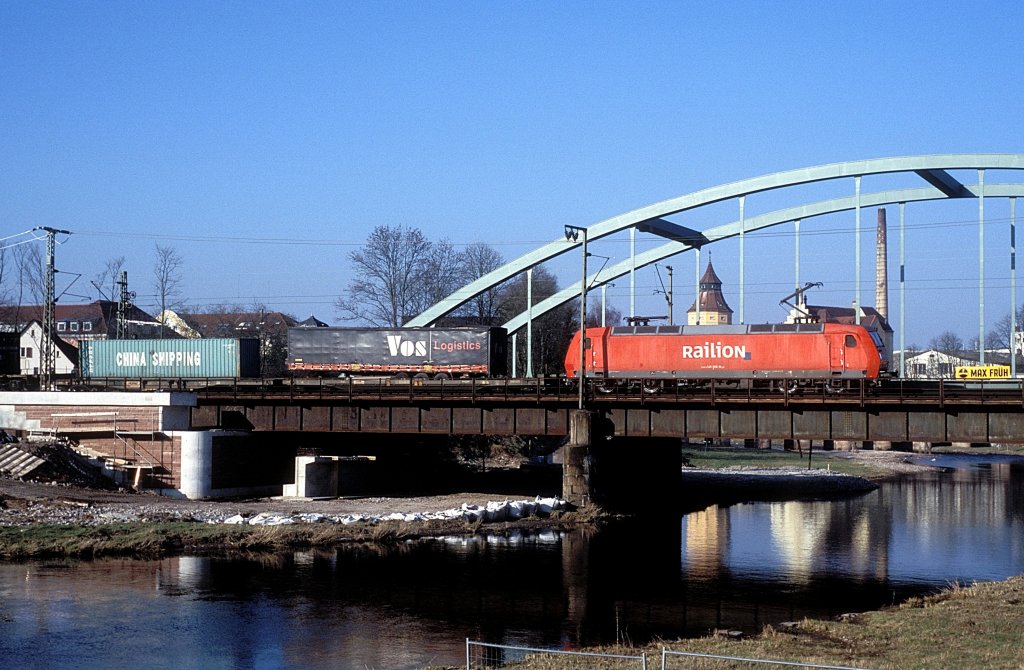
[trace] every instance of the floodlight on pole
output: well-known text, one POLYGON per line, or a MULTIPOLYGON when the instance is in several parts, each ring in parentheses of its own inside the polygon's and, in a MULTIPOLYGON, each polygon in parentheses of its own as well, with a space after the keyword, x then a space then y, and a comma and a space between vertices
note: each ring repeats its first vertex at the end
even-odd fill
POLYGON ((578 375, 578 405, 580 410, 584 410, 585 400, 585 351, 587 346, 586 327, 587 262, 587 229, 570 225, 564 225, 564 233, 567 241, 576 242, 582 233, 582 272, 580 298, 580 349, 578 375))

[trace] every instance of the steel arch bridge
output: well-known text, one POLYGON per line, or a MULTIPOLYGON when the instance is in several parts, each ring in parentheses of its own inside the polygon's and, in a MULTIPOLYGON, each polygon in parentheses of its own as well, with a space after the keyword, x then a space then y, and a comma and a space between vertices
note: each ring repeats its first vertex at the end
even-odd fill
MULTIPOLYGON (((740 294, 738 320, 744 323, 744 235, 780 224, 801 222, 840 212, 855 211, 856 235, 855 303, 861 305, 860 229, 862 208, 899 204, 901 227, 906 203, 974 198, 979 202, 979 310, 979 341, 984 342, 984 206, 986 198, 1008 198, 1010 203, 1011 243, 1011 300, 1015 300, 1015 199, 1024 195, 1024 183, 985 183, 985 170, 1024 170, 1024 154, 939 154, 850 161, 779 172, 700 190, 626 212, 584 228, 575 228, 583 236, 555 240, 518 258, 464 286, 408 322, 406 326, 428 326, 484 292, 540 264, 594 240, 626 230, 630 231, 630 258, 591 275, 566 287, 503 324, 511 334, 525 326, 530 339, 533 319, 573 300, 593 288, 630 275, 631 295, 635 288, 635 270, 689 250, 699 254, 703 247, 730 238, 739 238, 740 294), (849 196, 811 202, 746 218, 745 214, 746 197, 751 194, 789 189, 807 184, 842 180, 852 181, 852 192, 849 196), (681 227, 663 218, 730 200, 738 204, 738 219, 699 230, 681 227), (869 193, 861 192, 862 177, 898 173, 914 174, 921 182, 920 186, 869 193), (639 254, 635 253, 635 231, 654 233, 670 240, 662 245, 639 254), (950 174, 951 170, 976 170, 977 182, 965 184, 950 174)), ((904 327, 900 324, 901 351, 904 327)), ((904 267, 900 266, 901 290, 904 267)))

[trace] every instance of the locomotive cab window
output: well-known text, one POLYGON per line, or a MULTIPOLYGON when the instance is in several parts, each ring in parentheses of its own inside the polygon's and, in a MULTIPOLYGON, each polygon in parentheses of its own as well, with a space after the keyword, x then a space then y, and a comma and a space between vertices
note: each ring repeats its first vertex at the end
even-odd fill
POLYGON ((857 342, 855 337, 851 334, 847 334, 845 337, 845 345, 852 348, 857 346, 857 342))

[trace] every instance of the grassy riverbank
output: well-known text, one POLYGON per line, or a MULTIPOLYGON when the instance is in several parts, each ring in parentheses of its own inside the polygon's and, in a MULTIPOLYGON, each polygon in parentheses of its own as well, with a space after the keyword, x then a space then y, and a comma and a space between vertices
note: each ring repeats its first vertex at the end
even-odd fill
MULTIPOLYGON (((393 542, 409 538, 450 534, 499 533, 516 528, 566 528, 601 519, 601 510, 590 508, 579 512, 559 513, 548 519, 533 518, 513 523, 485 524, 460 520, 442 521, 359 523, 348 525, 321 523, 274 526, 240 526, 169 519, 168 509, 151 511, 146 520, 96 524, 49 523, 43 513, 39 523, 0 525, 0 559, 21 560, 28 558, 122 556, 158 557, 175 554, 265 550, 276 551, 292 548, 323 547, 344 542, 393 542)), ((741 448, 710 448, 694 445, 684 450, 684 463, 698 469, 735 471, 745 469, 800 471, 819 470, 876 480, 921 468, 904 462, 910 455, 893 452, 812 452, 800 452, 741 448)), ((29 511, 64 505, 92 510, 110 502, 107 495, 103 501, 77 501, 80 496, 67 489, 46 489, 44 498, 38 491, 20 498, 11 490, 6 498, 0 493, 0 522, 4 509, 29 511)), ((124 509, 154 506, 154 498, 145 496, 122 496, 117 498, 124 509)), ((744 497, 759 487, 762 494, 773 487, 767 479, 744 488, 744 497)), ((824 490, 844 491, 841 481, 819 478, 824 490)), ((726 488, 719 481, 708 489, 722 499, 727 499, 726 488)), ((799 488, 790 482, 781 482, 782 494, 792 496, 799 488)), ((256 503, 248 507, 292 505, 284 502, 256 503)), ((406 504, 401 498, 387 502, 393 506, 406 504)))
POLYGON ((318 547, 328 547, 351 542, 366 542, 389 544, 414 538, 447 535, 470 535, 480 532, 499 534, 512 531, 547 528, 566 528, 595 520, 593 514, 568 512, 545 518, 534 518, 511 522, 484 524, 462 520, 405 522, 388 520, 375 523, 357 523, 348 525, 319 523, 267 526, 212 524, 190 521, 117 523, 94 526, 79 526, 44 524, 20 527, 0 526, 0 560, 21 560, 45 558, 93 558, 111 556, 154 558, 185 553, 220 553, 263 551, 270 552, 318 547))
MULTIPOLYGON (((1024 575, 1001 582, 977 584, 969 587, 954 586, 934 596, 912 599, 901 606, 880 611, 843 616, 840 621, 805 620, 786 627, 768 627, 757 637, 738 640, 720 636, 660 643, 642 647, 614 647, 592 650, 627 655, 648 654, 648 667, 659 667, 662 647, 675 651, 739 657, 882 669, 953 668, 969 669, 1018 670, 1024 667, 1024 575)), ((566 670, 583 667, 576 658, 538 655, 509 666, 521 670, 566 670)), ((670 657, 668 667, 723 670, 727 669, 748 670, 757 665, 731 661, 670 657)), ((623 662, 619 665, 591 664, 586 667, 617 668, 638 667, 623 662)))

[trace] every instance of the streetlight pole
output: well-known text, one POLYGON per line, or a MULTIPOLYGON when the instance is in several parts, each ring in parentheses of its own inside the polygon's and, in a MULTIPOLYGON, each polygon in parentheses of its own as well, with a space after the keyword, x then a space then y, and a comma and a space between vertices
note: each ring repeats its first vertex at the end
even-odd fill
POLYGON ((585 351, 587 347, 586 326, 587 264, 588 253, 587 248, 587 229, 570 225, 564 225, 564 231, 567 241, 577 241, 582 233, 582 269, 580 307, 580 347, 578 381, 579 390, 578 397, 578 405, 580 410, 584 410, 585 402, 585 351))

